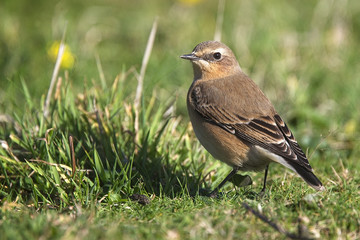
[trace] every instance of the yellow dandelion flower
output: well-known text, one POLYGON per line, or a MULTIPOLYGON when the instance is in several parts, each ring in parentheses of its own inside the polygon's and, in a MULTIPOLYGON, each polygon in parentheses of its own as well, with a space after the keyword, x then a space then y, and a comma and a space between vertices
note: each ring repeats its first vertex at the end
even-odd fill
POLYGON ((357 123, 356 120, 352 119, 348 121, 347 121, 344 127, 344 131, 346 135, 351 136, 355 133, 357 127, 357 123))
MULTIPOLYGON (((66 44, 65 43, 64 55, 63 53, 61 64, 61 68, 70 69, 72 68, 74 64, 75 58, 71 51, 69 46, 66 44)), ((47 53, 50 59, 54 62, 56 61, 56 60, 60 45, 60 42, 58 41, 53 42, 49 48, 48 47, 47 53)))
POLYGON ((188 6, 192 6, 197 4, 201 2, 203 0, 178 0, 179 2, 183 4, 188 6))

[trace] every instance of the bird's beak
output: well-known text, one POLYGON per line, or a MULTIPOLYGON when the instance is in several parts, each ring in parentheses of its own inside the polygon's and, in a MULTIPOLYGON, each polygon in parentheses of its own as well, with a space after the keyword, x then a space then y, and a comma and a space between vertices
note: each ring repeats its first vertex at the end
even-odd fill
POLYGON ((187 54, 180 56, 180 58, 192 61, 194 61, 201 59, 198 57, 193 53, 189 54, 187 54))

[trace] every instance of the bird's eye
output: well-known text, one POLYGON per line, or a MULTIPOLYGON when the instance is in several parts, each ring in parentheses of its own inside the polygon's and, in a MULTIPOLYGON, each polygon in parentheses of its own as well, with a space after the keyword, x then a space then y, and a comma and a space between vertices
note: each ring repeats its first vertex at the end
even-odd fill
POLYGON ((221 57, 221 53, 219 52, 215 52, 213 55, 213 57, 217 60, 219 60, 221 57))

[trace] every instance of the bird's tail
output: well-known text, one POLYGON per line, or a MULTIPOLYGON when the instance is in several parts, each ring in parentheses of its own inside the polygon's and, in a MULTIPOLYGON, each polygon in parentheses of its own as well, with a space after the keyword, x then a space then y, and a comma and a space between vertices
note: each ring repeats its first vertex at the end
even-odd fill
POLYGON ((293 164, 292 166, 296 173, 300 176, 313 188, 318 191, 322 191, 326 189, 325 188, 321 182, 315 175, 313 172, 297 164, 293 164))

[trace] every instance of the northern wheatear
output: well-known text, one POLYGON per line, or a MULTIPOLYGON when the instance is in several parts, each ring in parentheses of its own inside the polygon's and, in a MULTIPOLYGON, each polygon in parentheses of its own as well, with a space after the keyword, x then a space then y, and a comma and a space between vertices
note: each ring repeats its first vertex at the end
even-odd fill
POLYGON ((259 88, 241 69, 231 49, 222 43, 215 41, 209 41, 198 44, 190 54, 182 55, 181 58, 192 61, 194 75, 194 79, 187 95, 187 108, 194 131, 200 142, 213 157, 220 160, 234 168, 231 172, 210 195, 215 196, 217 192, 238 170, 247 171, 259 171, 265 169, 264 184, 261 192, 265 191, 268 166, 271 162, 277 162, 294 171, 316 190, 320 191, 325 189, 319 179, 315 176, 306 156, 298 144, 290 130, 275 110, 272 104, 259 88))

